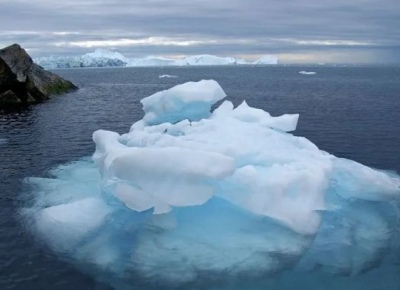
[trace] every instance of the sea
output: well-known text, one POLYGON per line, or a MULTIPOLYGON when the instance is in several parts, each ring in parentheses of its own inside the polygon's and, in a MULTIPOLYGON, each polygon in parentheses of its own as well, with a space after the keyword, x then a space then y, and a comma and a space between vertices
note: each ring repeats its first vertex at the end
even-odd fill
MULTIPOLYGON (((109 284, 63 260, 36 240, 21 222, 20 211, 30 190, 24 181, 26 177, 47 177, 50 170, 60 165, 93 155, 95 149, 91 134, 100 128, 121 133, 127 132, 132 124, 143 116, 140 99, 183 82, 215 79, 227 93, 227 98, 237 105, 244 100, 251 106, 263 109, 276 116, 287 113, 300 113, 298 129, 293 134, 308 138, 321 149, 340 157, 351 159, 371 167, 400 173, 400 67, 390 66, 276 66, 254 67, 167 67, 145 68, 90 68, 59 70, 54 72, 78 85, 79 90, 65 95, 55 97, 45 103, 0 112, 0 289, 28 290, 32 289, 49 290, 114 289, 115 284, 109 284), (315 71, 315 75, 302 75, 298 71, 315 71), (161 75, 172 75, 177 77, 169 78, 161 75)), ((372 275, 365 273, 354 277, 350 276, 340 277, 340 284, 328 279, 325 289, 351 289, 353 279, 368 279, 364 290, 380 289, 385 290, 400 289, 400 279, 394 275, 372 275)), ((296 285, 293 290, 315 290, 311 285, 296 285)), ((250 288, 280 290, 279 282, 274 288, 250 288)), ((209 289, 219 289, 211 285, 209 289)))

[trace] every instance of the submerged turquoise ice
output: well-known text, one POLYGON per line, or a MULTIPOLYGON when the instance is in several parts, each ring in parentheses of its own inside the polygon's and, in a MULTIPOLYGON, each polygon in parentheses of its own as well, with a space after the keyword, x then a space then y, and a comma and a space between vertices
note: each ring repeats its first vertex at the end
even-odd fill
POLYGON ((54 178, 28 178, 35 194, 35 202, 25 213, 35 234, 60 256, 119 289, 156 289, 172 287, 186 289, 300 289, 323 289, 353 289, 382 289, 382 285, 373 285, 374 279, 384 279, 385 289, 399 289, 398 265, 400 261, 399 242, 399 211, 400 179, 397 175, 373 169, 353 161, 339 158, 320 150, 310 140, 287 133, 296 130, 298 115, 271 116, 266 112, 249 106, 244 102, 236 108, 227 100, 210 114, 211 106, 225 97, 224 91, 214 80, 183 84, 143 99, 144 118, 133 125, 129 133, 122 135, 100 129, 92 135, 97 148, 92 158, 61 166, 51 172, 54 178))

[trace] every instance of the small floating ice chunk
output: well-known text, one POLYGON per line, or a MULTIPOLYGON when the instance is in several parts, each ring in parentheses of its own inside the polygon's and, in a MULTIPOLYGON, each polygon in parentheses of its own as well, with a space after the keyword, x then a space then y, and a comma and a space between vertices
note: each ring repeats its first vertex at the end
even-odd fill
POLYGON ((299 71, 299 74, 308 75, 315 75, 316 73, 317 72, 307 71, 299 71))
POLYGON ((173 75, 165 74, 163 75, 159 75, 159 78, 176 78, 179 76, 173 75))

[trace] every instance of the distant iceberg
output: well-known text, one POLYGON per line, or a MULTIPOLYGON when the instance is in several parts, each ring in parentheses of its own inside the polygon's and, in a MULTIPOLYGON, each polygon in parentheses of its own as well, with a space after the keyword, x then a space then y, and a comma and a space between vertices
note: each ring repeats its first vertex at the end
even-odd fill
POLYGON ((257 65, 261 65, 276 64, 278 63, 278 59, 277 56, 271 55, 265 55, 258 60, 252 63, 252 64, 257 65))
POLYGON ((163 74, 165 75, 160 75, 159 78, 175 78, 179 77, 175 75, 163 74))
POLYGON ((109 58, 109 54, 102 56, 98 53, 89 53, 79 57, 73 57, 65 56, 56 57, 52 56, 48 57, 42 57, 34 59, 34 62, 40 66, 46 69, 57 69, 72 68, 95 67, 119 67, 126 66, 128 60, 124 58, 109 58))
MULTIPOLYGON (((400 180, 399 176, 370 168, 354 161, 336 157, 320 149, 308 139, 290 134, 296 129, 299 114, 289 114, 273 117, 268 112, 249 106, 245 101, 236 108, 230 101, 224 100, 226 94, 216 81, 204 80, 199 82, 189 82, 155 94, 141 100, 145 117, 132 125, 128 133, 121 135, 113 131, 97 130, 92 136, 97 147, 92 160, 83 160, 59 167, 51 172, 55 178, 29 178, 27 183, 32 184, 36 203, 26 211, 28 226, 41 239, 65 259, 85 269, 90 269, 118 289, 279 289, 272 287, 268 288, 237 286, 235 282, 242 283, 272 280, 289 283, 285 289, 295 289, 294 284, 308 285, 304 289, 324 289, 324 283, 331 277, 329 289, 343 289, 343 277, 361 277, 387 263, 386 258, 399 257, 399 214, 400 180), (294 271, 301 273, 283 280, 281 275, 288 275, 294 271), (210 106, 222 101, 213 113, 210 106)), ((398 272, 383 268, 384 274, 398 276, 398 272)), ((359 285, 347 289, 369 289, 359 285)), ((371 280, 360 278, 361 283, 371 280)))
POLYGON ((121 53, 105 49, 97 49, 93 52, 91 53, 87 53, 81 57, 83 57, 83 58, 102 59, 112 59, 121 60, 122 62, 126 62, 130 60, 126 58, 121 54, 121 53))
POLYGON ((128 59, 126 62, 126 66, 129 67, 141 67, 162 66, 169 66, 174 65, 175 60, 162 57, 152 56, 148 56, 144 58, 136 58, 128 59))
POLYGON ((236 64, 236 59, 232 57, 221 57, 210 55, 196 55, 198 56, 193 56, 187 57, 181 60, 177 60, 174 65, 180 65, 178 66, 187 65, 192 65, 199 66, 204 65, 208 66, 213 65, 232 65, 236 64))
POLYGON ((173 59, 156 56, 149 56, 142 58, 127 58, 120 53, 104 49, 98 49, 92 53, 88 53, 81 56, 71 57, 64 56, 56 57, 55 56, 34 58, 34 62, 47 69, 68 68, 91 67, 141 67, 164 66, 206 66, 229 65, 275 65, 279 62, 276 56, 268 55, 264 56, 258 60, 253 62, 249 62, 243 59, 236 59, 232 57, 222 57, 211 55, 202 55, 190 56, 180 59, 173 59))
POLYGON ((316 73, 317 72, 307 71, 299 71, 299 74, 308 75, 315 75, 316 73))

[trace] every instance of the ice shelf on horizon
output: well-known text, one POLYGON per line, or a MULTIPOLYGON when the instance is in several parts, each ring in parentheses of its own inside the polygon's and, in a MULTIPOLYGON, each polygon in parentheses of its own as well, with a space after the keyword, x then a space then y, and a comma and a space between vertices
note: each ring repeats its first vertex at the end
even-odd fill
POLYGON ((142 67, 165 66, 206 66, 229 65, 274 65, 278 64, 278 58, 273 55, 265 55, 253 62, 242 59, 237 59, 233 57, 221 57, 207 54, 201 55, 190 56, 179 59, 174 59, 157 56, 149 56, 142 58, 127 58, 120 53, 105 49, 98 49, 91 53, 87 53, 81 56, 55 56, 34 58, 34 62, 47 69, 67 68, 90 67, 119 67, 123 66, 130 67, 142 67))

